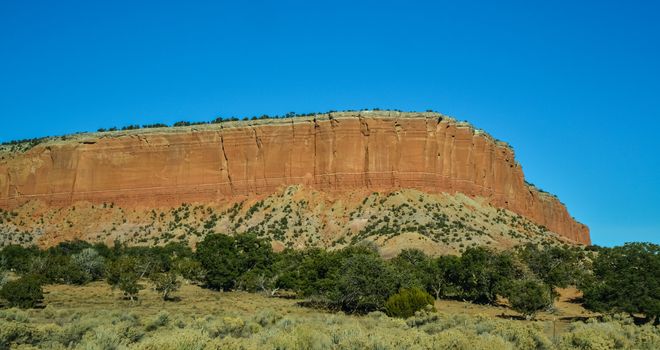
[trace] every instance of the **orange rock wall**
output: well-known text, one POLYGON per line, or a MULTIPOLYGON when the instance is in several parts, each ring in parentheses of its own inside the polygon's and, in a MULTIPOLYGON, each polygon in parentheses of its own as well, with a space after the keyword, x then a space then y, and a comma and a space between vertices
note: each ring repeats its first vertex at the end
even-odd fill
POLYGON ((246 123, 221 124, 211 127, 152 130, 134 133, 94 136, 80 141, 53 142, 39 145, 25 153, 0 161, 0 207, 11 208, 33 199, 40 199, 54 205, 68 205, 75 201, 112 202, 129 206, 160 206, 185 202, 227 201, 243 195, 268 194, 282 185, 303 184, 322 190, 339 192, 354 189, 385 191, 401 188, 415 188, 430 192, 457 192, 488 198, 493 205, 511 210, 545 226, 552 231, 583 244, 590 244, 588 228, 572 219, 564 206, 555 198, 526 185, 521 167, 515 161, 512 149, 467 125, 427 113, 401 117, 342 113, 330 117, 288 119, 253 125, 246 123))

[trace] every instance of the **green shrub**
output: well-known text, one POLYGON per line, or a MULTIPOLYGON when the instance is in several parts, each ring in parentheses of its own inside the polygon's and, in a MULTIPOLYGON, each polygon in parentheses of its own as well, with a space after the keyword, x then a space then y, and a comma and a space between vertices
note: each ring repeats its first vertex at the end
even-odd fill
POLYGON ((348 256, 342 258, 339 270, 335 271, 335 283, 331 284, 329 290, 326 294, 332 306, 349 313, 366 313, 382 309, 388 297, 397 290, 395 272, 375 253, 366 250, 362 252, 357 247, 358 251, 344 250, 340 254, 348 256))
POLYGON ((28 271, 31 259, 39 254, 39 250, 35 246, 26 248, 19 245, 7 245, 0 252, 0 267, 10 271, 14 271, 18 273, 24 273, 28 271))
POLYGON ((81 274, 69 268, 70 264, 70 258, 67 256, 53 256, 46 254, 41 255, 37 255, 32 258, 29 263, 29 270, 25 273, 39 278, 42 284, 61 284, 65 283, 64 279, 65 275, 69 279, 72 277, 76 277, 81 274))
POLYGON ((121 333, 114 327, 105 325, 96 328, 84 334, 78 348, 94 350, 98 349, 101 350, 119 349, 126 348, 124 343, 126 342, 121 333))
POLYGON ((193 259, 189 257, 186 257, 175 260, 173 263, 173 269, 183 277, 184 279, 193 283, 198 283, 204 279, 205 273, 199 261, 193 259))
POLYGON ((660 318, 660 258, 660 245, 649 243, 628 243, 621 247, 607 248, 602 249, 593 263, 593 276, 591 283, 585 283, 584 294, 585 306, 596 311, 638 313, 645 314, 648 321, 660 318))
POLYGON ((10 306, 13 306, 23 308, 32 308, 40 304, 43 299, 43 292, 42 287, 38 279, 32 276, 27 276, 14 281, 10 281, 5 284, 0 291, 0 296, 8 302, 10 306))
POLYGON ((241 275, 250 271, 254 272, 259 271, 266 273, 270 270, 274 257, 270 242, 259 238, 252 234, 243 234, 232 237, 221 234, 211 234, 198 244, 195 257, 201 264, 202 268, 206 270, 206 286, 212 289, 230 290, 236 287, 236 283, 241 275))
POLYGON ((186 329, 175 332, 161 334, 157 337, 151 337, 135 345, 135 349, 146 350, 201 350, 209 348, 209 337, 203 330, 197 329, 186 329))
POLYGON ((13 308, 9 308, 11 309, 0 310, 0 321, 13 321, 25 323, 29 322, 29 316, 27 312, 19 309, 13 308))
POLYGON ((146 331, 151 332, 156 330, 159 328, 166 326, 170 321, 170 317, 168 312, 163 310, 149 323, 148 323, 146 327, 146 331))
POLYGON ((0 290, 4 285, 8 280, 7 275, 7 273, 5 271, 0 270, 0 290))
POLYGON ((122 256, 118 259, 110 264, 106 272, 106 281, 114 288, 119 288, 124 294, 124 296, 132 301, 136 299, 139 292, 144 287, 138 283, 140 278, 144 272, 140 272, 140 269, 138 259, 132 256, 122 256))
POLYGON ((397 293, 389 297, 385 304, 385 309, 388 315, 394 317, 408 318, 414 315, 416 311, 418 311, 429 305, 434 305, 434 298, 425 291, 418 288, 413 288, 411 289, 403 289, 397 293))
POLYGON ((660 328, 652 325, 648 323, 644 325, 638 326, 632 323, 632 319, 628 320, 608 320, 608 322, 598 322, 594 320, 590 320, 586 323, 580 322, 575 322, 570 324, 567 331, 558 338, 557 349, 561 350, 576 349, 656 349, 660 348, 660 328))
POLYGON ((431 263, 431 259, 421 251, 417 249, 405 249, 400 252, 398 256, 389 261, 390 264, 394 269, 397 275, 399 281, 400 287, 404 288, 423 287, 427 284, 426 281, 430 277, 429 270, 431 263))
POLYGON ((105 266, 105 259, 93 248, 85 248, 79 253, 72 255, 71 259, 73 266, 77 267, 82 272, 85 282, 87 282, 99 279, 103 277, 105 266))
POLYGON ((0 349, 9 349, 13 343, 28 343, 32 341, 33 335, 33 328, 28 324, 21 323, 15 322, 3 322, 0 326, 0 349))
POLYGON ((176 273, 172 271, 167 273, 159 273, 153 274, 150 278, 154 285, 154 290, 160 293, 163 300, 165 301, 172 300, 176 300, 171 297, 171 293, 176 292, 180 288, 181 284, 176 273))
POLYGON ((308 325, 297 325, 289 332, 279 332, 272 340, 272 345, 274 349, 287 349, 302 350, 313 349, 315 350, 328 349, 332 348, 332 340, 326 333, 308 325))
POLYGON ((457 267, 457 283, 461 290, 461 297, 476 303, 485 304, 491 304, 495 303, 498 294, 507 281, 518 277, 521 273, 520 269, 516 266, 514 259, 511 254, 505 253, 500 254, 487 248, 482 247, 472 248, 466 249, 461 257, 457 267))
POLYGON ((261 329, 261 326, 255 322, 243 320, 242 318, 225 316, 218 320, 211 321, 209 324, 205 325, 204 329, 211 338, 221 337, 222 338, 229 336, 240 338, 238 337, 246 338, 257 332, 261 329))
POLYGON ((528 244, 518 250, 518 255, 531 271, 542 281, 552 287, 559 287, 564 288, 570 285, 574 285, 584 278, 585 270, 583 266, 584 255, 579 250, 552 246, 539 246, 532 244, 528 244))
POLYGON ((513 309, 519 312, 528 319, 533 317, 536 312, 547 308, 553 304, 553 298, 551 288, 541 281, 534 279, 527 278, 513 280, 508 283, 505 294, 509 301, 513 309))

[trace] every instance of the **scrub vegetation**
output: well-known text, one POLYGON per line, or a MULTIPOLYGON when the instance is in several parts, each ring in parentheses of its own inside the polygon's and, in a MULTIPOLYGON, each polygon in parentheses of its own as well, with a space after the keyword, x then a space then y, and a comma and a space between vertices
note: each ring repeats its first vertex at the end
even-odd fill
POLYGON ((405 250, 391 260, 382 259, 374 245, 360 244, 333 251, 318 249, 273 251, 268 240, 249 234, 233 235, 209 234, 198 244, 195 251, 181 242, 153 247, 93 244, 82 241, 65 242, 46 250, 10 245, 0 251, 3 285, 0 292, 6 308, 0 311, 0 348, 19 346, 43 348, 164 349, 241 348, 312 349, 426 349, 444 348, 533 349, 652 349, 660 347, 660 329, 658 325, 660 246, 646 243, 633 243, 614 248, 524 245, 501 253, 483 247, 467 248, 462 255, 429 256, 418 250, 405 250), (546 316, 540 321, 535 316, 559 314, 553 309, 561 288, 575 286, 584 292, 583 305, 600 313, 561 319, 559 332, 546 316), (496 317, 465 312, 445 312, 450 302, 517 311, 511 316, 496 317))
POLYGON ((628 316, 616 315, 562 324, 549 321, 528 321, 465 313, 449 313, 443 310, 443 302, 437 302, 437 311, 424 309, 407 318, 389 317, 380 310, 359 316, 336 312, 328 312, 298 306, 298 300, 268 297, 260 293, 230 292, 220 293, 185 283, 177 294, 181 300, 177 302, 164 302, 159 294, 148 287, 140 292, 140 300, 132 303, 123 299, 118 289, 113 292, 105 282, 93 282, 83 286, 53 285, 45 286, 45 308, 24 310, 13 308, 0 310, 0 348, 43 349, 328 349, 591 349, 657 349, 660 344, 660 333, 657 327, 650 324, 638 325, 628 316))

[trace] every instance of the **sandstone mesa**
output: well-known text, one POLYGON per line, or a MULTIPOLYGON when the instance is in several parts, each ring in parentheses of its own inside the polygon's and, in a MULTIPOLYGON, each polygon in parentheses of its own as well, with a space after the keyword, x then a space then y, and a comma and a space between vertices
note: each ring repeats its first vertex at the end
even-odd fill
POLYGON ((576 243, 590 244, 589 229, 571 217, 565 207, 557 198, 526 183, 521 166, 515 161, 513 149, 470 125, 436 113, 410 113, 386 111, 362 111, 329 113, 312 116, 168 128, 162 128, 76 135, 66 140, 51 139, 21 153, 3 151, 0 163, 0 209, 13 209, 31 201, 41 201, 52 207, 67 206, 80 201, 95 203, 112 202, 127 208, 214 202, 231 202, 246 196, 267 195, 289 185, 302 185, 327 193, 340 193, 357 189, 386 192, 409 188, 431 193, 462 193, 471 197, 483 197, 494 207, 510 210, 576 243))

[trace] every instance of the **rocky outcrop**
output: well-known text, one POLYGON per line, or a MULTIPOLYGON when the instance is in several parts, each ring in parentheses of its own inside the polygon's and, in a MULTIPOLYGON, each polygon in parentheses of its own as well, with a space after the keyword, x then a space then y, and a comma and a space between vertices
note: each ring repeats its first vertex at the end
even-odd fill
POLYGON ((0 164, 0 208, 12 208, 36 198, 52 205, 68 205, 76 201, 113 202, 125 206, 145 207, 186 202, 230 201, 246 196, 268 194, 286 185, 301 184, 323 191, 340 192, 360 188, 372 191, 388 191, 401 188, 413 188, 432 193, 462 193, 475 197, 485 197, 494 206, 508 209, 578 243, 590 244, 588 228, 572 219, 565 207, 557 198, 528 185, 511 148, 467 124, 433 113, 367 112, 341 112, 314 116, 247 122, 232 122, 191 127, 153 129, 122 132, 79 135, 68 140, 49 140, 23 153, 3 154, 0 164))

